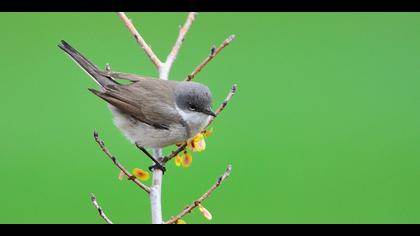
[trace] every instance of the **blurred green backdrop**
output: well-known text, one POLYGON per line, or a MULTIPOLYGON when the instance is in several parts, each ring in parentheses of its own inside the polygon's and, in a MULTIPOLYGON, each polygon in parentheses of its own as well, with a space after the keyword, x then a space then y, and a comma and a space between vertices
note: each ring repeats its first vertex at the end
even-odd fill
MULTIPOLYGON (((214 215, 213 223, 420 223, 420 144, 420 14, 399 13, 201 13, 189 33, 171 74, 171 79, 181 80, 207 56, 212 45, 219 45, 229 34, 236 34, 237 39, 197 76, 196 80, 208 85, 213 91, 216 105, 220 104, 234 82, 238 84, 238 92, 223 114, 214 123, 214 135, 207 140, 208 148, 204 153, 194 154, 194 163, 190 169, 177 168, 171 162, 164 180, 163 199, 164 215, 166 220, 203 193, 225 169, 228 163, 233 163, 233 176, 204 204, 214 215)), ((97 86, 55 45, 64 38, 102 68, 108 61, 114 70, 156 76, 156 70, 114 13, 0 13, 0 63, 2 76, 0 138, 1 161, 0 170, 0 223, 103 223, 89 201, 89 194, 93 191, 109 216, 117 223, 150 223, 150 207, 146 195, 131 183, 117 181, 118 172, 97 146, 92 138, 93 129, 98 130, 112 152, 130 169, 137 167, 145 168, 151 163, 136 148, 129 144, 113 124, 110 113, 102 101, 88 92, 87 88, 97 86)), ((179 26, 185 22, 186 13, 129 13, 130 17, 157 54, 164 59, 175 41, 179 26)), ((208 223, 197 211, 185 218, 188 223, 208 223)))

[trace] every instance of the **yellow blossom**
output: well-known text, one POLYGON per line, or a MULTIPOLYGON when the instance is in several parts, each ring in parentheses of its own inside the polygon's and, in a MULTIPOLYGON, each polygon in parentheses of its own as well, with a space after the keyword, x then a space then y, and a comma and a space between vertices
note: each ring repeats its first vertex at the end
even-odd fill
POLYGON ((182 164, 183 159, 182 159, 180 155, 179 154, 175 156, 175 163, 177 167, 180 167, 182 164))
POLYGON ((192 162, 192 157, 189 153, 185 152, 184 153, 184 157, 182 159, 182 166, 185 168, 187 168, 191 166, 192 162))
POLYGON ((212 220, 212 218, 213 218, 211 213, 205 208, 200 204, 198 206, 200 211, 207 220, 212 220))
POLYGON ((184 220, 180 219, 176 221, 175 224, 186 224, 186 222, 184 220))
POLYGON ((188 147, 194 152, 200 152, 204 150, 205 150, 206 146, 205 140, 204 139, 204 135, 201 133, 198 134, 188 142, 188 147))
POLYGON ((135 168, 134 170, 133 168, 132 174, 138 179, 142 181, 146 181, 150 178, 150 174, 147 172, 141 169, 137 168, 135 168))

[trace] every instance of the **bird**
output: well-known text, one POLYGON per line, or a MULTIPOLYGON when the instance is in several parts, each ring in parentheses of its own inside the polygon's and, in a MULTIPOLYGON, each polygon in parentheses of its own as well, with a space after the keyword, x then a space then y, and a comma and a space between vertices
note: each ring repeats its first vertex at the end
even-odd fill
POLYGON ((65 41, 61 40, 59 47, 99 85, 99 90, 89 88, 89 91, 106 102, 113 116, 114 123, 122 132, 129 141, 134 144, 150 158, 155 164, 148 169, 159 169, 165 172, 165 167, 148 152, 146 148, 163 148, 172 145, 182 143, 195 136, 207 126, 212 117, 217 117, 212 108, 212 95, 210 89, 204 84, 188 81, 161 80, 151 77, 127 73, 115 72, 108 70, 101 70, 78 51, 65 41), (120 83, 119 80, 130 81, 127 83, 120 83))

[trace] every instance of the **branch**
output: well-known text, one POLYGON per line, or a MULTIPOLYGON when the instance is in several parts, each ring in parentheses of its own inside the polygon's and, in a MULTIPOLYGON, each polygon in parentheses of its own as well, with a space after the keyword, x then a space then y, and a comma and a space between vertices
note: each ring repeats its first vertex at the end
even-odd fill
POLYGON ((107 224, 113 224, 113 223, 106 215, 98 203, 96 198, 94 194, 91 194, 91 200, 93 204, 98 211, 99 215, 104 219, 107 224))
POLYGON ((192 12, 190 13, 189 13, 186 21, 183 27, 180 28, 179 34, 174 46, 173 47, 169 55, 168 56, 166 61, 165 64, 170 68, 175 60, 182 44, 184 40, 186 35, 195 19, 197 15, 197 13, 196 12, 192 12))
POLYGON ((231 35, 217 48, 216 48, 213 46, 211 50, 210 55, 197 67, 196 68, 192 73, 187 76, 186 81, 191 81, 196 75, 197 74, 221 51, 227 46, 235 39, 235 35, 231 35))
POLYGON ((142 189, 148 193, 150 193, 150 188, 139 181, 130 174, 131 173, 127 171, 125 167, 124 167, 117 161, 116 157, 111 154, 106 147, 104 143, 99 137, 98 133, 95 130, 94 135, 95 141, 96 141, 102 150, 111 160, 128 178, 130 180, 140 187, 142 189))
MULTIPOLYGON (((153 169, 152 172, 153 173, 152 180, 152 184, 150 188, 150 193, 149 195, 151 208, 152 224, 163 224, 162 207, 161 200, 162 196, 161 195, 162 191, 163 172, 159 169, 153 169)), ((159 159, 162 155, 162 149, 153 149, 153 155, 158 161, 159 159)))
MULTIPOLYGON (((180 29, 178 37, 170 53, 167 57, 165 62, 162 62, 156 55, 137 30, 130 19, 126 16, 124 12, 117 12, 118 16, 123 22, 129 31, 134 37, 136 41, 142 48, 156 67, 159 73, 159 79, 167 80, 172 66, 178 54, 186 35, 193 23, 197 14, 194 12, 189 13, 185 23, 180 29)), ((162 217, 161 194, 163 175, 162 171, 155 169, 153 171, 153 182, 151 187, 146 186, 133 177, 117 160, 107 149, 104 143, 95 131, 94 135, 95 140, 104 152, 121 171, 125 175, 132 181, 142 189, 149 194, 152 213, 152 223, 157 224, 163 223, 162 217)), ((184 216, 189 213, 209 197, 231 173, 231 165, 229 165, 225 172, 209 190, 201 197, 177 216, 166 223, 170 224, 175 223, 184 216)), ((218 48, 212 47, 210 55, 187 77, 187 81, 191 80, 217 55, 228 45, 234 40, 235 36, 231 34, 218 48)), ((153 149, 153 156, 160 161, 165 163, 173 158, 187 147, 187 142, 180 146, 168 156, 162 159, 162 149, 153 149)), ((222 112, 236 91, 236 85, 234 85, 225 100, 216 111, 217 116, 222 112)), ((100 215, 108 224, 113 224, 106 216, 98 204, 94 195, 92 193, 92 202, 97 209, 100 215)), ((111 73, 111 69, 108 65, 104 71, 111 73)), ((214 121, 213 117, 209 122, 205 129, 214 121)))
POLYGON ((186 215, 190 213, 210 196, 222 183, 226 178, 228 178, 232 170, 232 166, 230 164, 223 175, 219 177, 215 184, 204 194, 197 200, 195 201, 190 205, 185 208, 181 213, 174 217, 165 224, 173 224, 186 215))
POLYGON ((152 50, 150 46, 148 45, 132 23, 132 21, 126 16, 124 12, 117 12, 118 15, 130 32, 134 37, 137 42, 143 49, 150 59, 155 65, 159 70, 162 64, 162 63, 152 50))
POLYGON ((237 86, 238 85, 234 84, 231 89, 227 96, 223 102, 217 109, 215 113, 216 113, 216 117, 212 117, 207 125, 204 130, 208 128, 215 119, 225 108, 229 102, 235 94, 237 90, 237 86))
MULTIPOLYGON (((204 129, 204 130, 208 128, 214 120, 225 108, 237 90, 237 84, 233 85, 229 93, 222 104, 219 106, 215 113, 216 113, 216 117, 212 117, 207 125, 204 129)), ((166 163, 174 158, 174 157, 185 149, 187 145, 187 143, 183 143, 179 148, 174 151, 168 156, 163 159, 163 163, 166 163)))
POLYGON ((163 163, 166 163, 172 159, 181 152, 187 147, 187 143, 186 142, 184 143, 175 150, 169 155, 165 157, 164 156, 163 163))

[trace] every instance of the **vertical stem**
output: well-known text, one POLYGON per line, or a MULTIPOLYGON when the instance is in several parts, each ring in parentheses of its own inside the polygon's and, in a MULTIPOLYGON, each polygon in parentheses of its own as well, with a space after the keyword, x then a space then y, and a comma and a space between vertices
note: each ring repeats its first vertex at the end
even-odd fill
MULTIPOLYGON (((161 196, 163 176, 163 171, 155 169, 153 172, 153 180, 150 193, 150 198, 152 214, 152 224, 164 224, 162 213, 161 196)), ((161 63, 158 69, 159 75, 159 79, 164 80, 168 80, 170 68, 170 64, 161 63)), ((153 149, 153 155, 155 159, 164 164, 163 159, 162 149, 155 148, 157 149, 153 149)))
MULTIPOLYGON (((129 18, 125 14, 124 12, 117 12, 118 15, 139 44, 144 50, 154 64, 157 68, 159 73, 159 79, 164 80, 168 80, 169 75, 172 65, 176 58, 186 34, 191 26, 194 20, 197 13, 191 12, 189 14, 185 24, 180 30, 179 35, 175 43, 175 44, 167 58, 166 62, 161 62, 158 58, 154 53, 149 45, 145 41, 134 26, 129 18)), ((152 224, 163 224, 162 210, 161 201, 161 192, 162 188, 163 172, 160 170, 153 170, 153 180, 149 195, 151 204, 152 218, 152 224)), ((153 157, 164 165, 163 161, 162 149, 157 148, 153 150, 153 157)))
MULTIPOLYGON (((150 198, 152 214, 152 224, 162 224, 164 223, 162 215, 161 194, 162 189, 163 173, 161 170, 155 169, 153 172, 153 179, 150 194, 150 198)), ((169 73, 170 67, 163 63, 159 67, 159 79, 168 80, 169 73)), ((162 149, 155 148, 157 149, 153 149, 153 154, 154 158, 160 162, 163 162, 162 158, 163 156, 162 149)))
MULTIPOLYGON (((161 170, 157 169, 153 170, 153 179, 150 194, 151 209, 152 219, 152 224, 163 224, 162 210, 161 203, 161 191, 162 187, 163 173, 161 170)), ((156 160, 161 161, 162 155, 162 149, 153 149, 153 155, 156 160)))
POLYGON ((170 69, 170 65, 169 67, 166 63, 162 65, 159 69, 159 79, 164 80, 168 80, 170 69))

